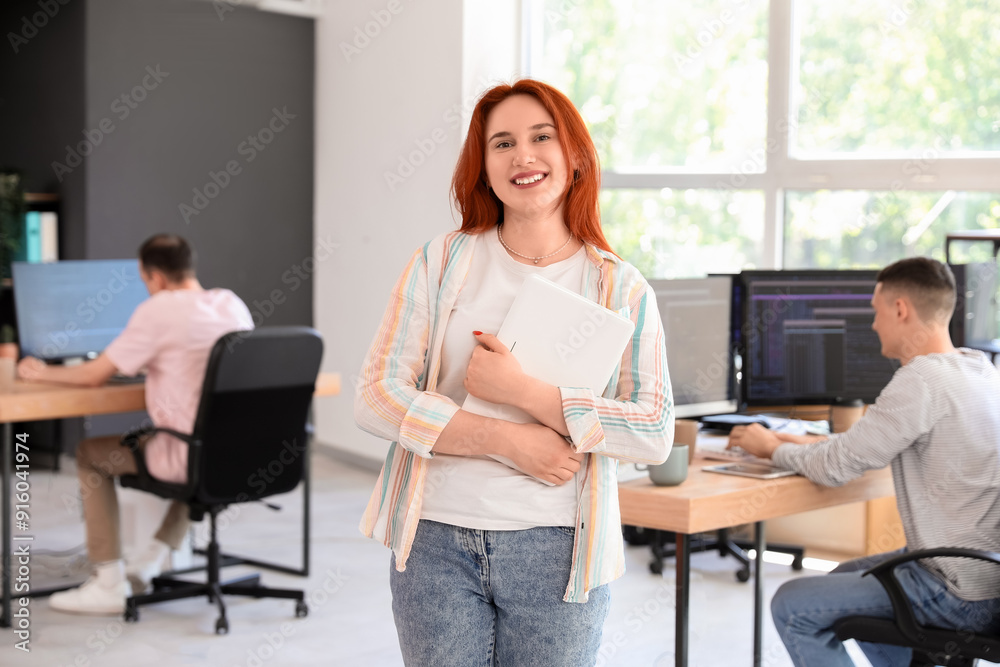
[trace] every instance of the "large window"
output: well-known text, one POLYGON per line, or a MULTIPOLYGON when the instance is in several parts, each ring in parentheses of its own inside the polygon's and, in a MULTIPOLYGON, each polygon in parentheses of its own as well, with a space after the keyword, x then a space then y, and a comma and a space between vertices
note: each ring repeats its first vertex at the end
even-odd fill
MULTIPOLYGON (((906 255, 923 254, 943 259, 944 234, 951 230, 1000 228, 1000 15, 988 0, 843 0, 706 0, 696 3, 667 0, 525 0, 525 70, 565 91, 581 110, 597 142, 604 168, 602 207, 606 232, 614 248, 651 277, 680 277, 753 268, 823 268, 878 267, 906 255)), ((991 248, 962 250, 971 261, 991 248)))

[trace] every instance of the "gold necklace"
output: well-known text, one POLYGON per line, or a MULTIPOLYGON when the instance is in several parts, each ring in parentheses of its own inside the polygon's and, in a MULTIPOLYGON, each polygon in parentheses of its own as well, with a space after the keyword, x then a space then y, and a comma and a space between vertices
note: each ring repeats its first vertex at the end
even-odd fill
POLYGON ((501 231, 502 223, 497 226, 498 239, 506 250, 519 257, 533 261, 533 263, 537 265, 540 260, 554 256, 563 251, 569 244, 573 238, 572 232, 569 233, 569 236, 566 241, 559 249, 552 253, 546 255, 535 257, 526 256, 514 250, 506 244, 502 236, 501 231))

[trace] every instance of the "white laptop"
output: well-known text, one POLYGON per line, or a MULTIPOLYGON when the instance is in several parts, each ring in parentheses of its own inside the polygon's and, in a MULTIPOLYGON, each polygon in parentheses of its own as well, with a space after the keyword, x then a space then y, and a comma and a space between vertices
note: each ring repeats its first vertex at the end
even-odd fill
MULTIPOLYGON (((500 341, 509 349, 527 374, 554 386, 591 388, 598 396, 603 394, 617 368, 634 330, 633 321, 540 276, 532 275, 524 281, 497 335, 500 341)), ((519 423, 536 422, 531 416, 515 407, 487 402, 469 395, 462 408, 473 413, 519 423)), ((513 462, 501 457, 493 457, 514 468, 513 462)))

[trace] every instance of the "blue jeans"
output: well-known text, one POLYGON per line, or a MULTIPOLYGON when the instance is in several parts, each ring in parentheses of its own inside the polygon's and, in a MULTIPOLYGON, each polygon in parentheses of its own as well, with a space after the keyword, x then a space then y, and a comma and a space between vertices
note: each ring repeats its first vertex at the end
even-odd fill
MULTIPOLYGON (((787 582, 778 589, 771 602, 772 617, 785 646, 797 667, 849 667, 854 665, 841 642, 834 635, 832 628, 837 619, 854 615, 890 618, 894 616, 888 595, 874 576, 861 577, 863 572, 876 564, 901 553, 897 551, 845 562, 825 576, 805 577, 787 582)), ((945 628, 961 628, 973 631, 996 631, 1000 625, 1000 601, 994 599, 975 602, 965 601, 949 592, 943 580, 912 560, 896 568, 896 576, 911 601, 918 623, 945 628)), ((888 645, 859 642, 860 647, 874 667, 908 667, 913 653, 909 648, 888 645)))
POLYGON ((473 530, 421 519, 404 572, 397 572, 392 558, 390 578, 393 613, 405 665, 416 667, 560 667, 579 667, 595 664, 610 600, 607 584, 591 591, 588 603, 567 603, 562 600, 569 577, 574 537, 573 528, 547 527, 508 531, 473 530))

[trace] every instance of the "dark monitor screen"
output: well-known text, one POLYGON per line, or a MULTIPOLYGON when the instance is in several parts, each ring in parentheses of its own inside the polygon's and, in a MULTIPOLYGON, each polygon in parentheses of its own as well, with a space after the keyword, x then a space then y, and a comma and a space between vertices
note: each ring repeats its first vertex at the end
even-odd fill
POLYGON ((744 271, 741 275, 740 299, 744 307, 739 336, 743 352, 742 401, 748 405, 817 404, 857 399, 872 403, 898 368, 898 362, 882 357, 879 339, 871 327, 875 315, 870 303, 875 287, 877 270, 786 270, 782 271, 744 271))
POLYGON ((94 260, 35 263, 14 262, 12 276, 19 342, 22 355, 33 356, 46 360, 56 360, 77 357, 94 358, 123 330, 136 307, 150 295, 140 277, 138 259, 124 260, 94 260))
POLYGON ((950 325, 950 330, 953 345, 977 349, 994 350, 998 343, 997 298, 998 276, 998 268, 995 262, 958 265, 950 265, 956 282, 957 295, 956 306, 950 325))
POLYGON ((677 417, 688 418, 737 411, 738 398, 734 390, 732 356, 730 341, 732 276, 691 279, 650 280, 664 327, 668 367, 677 417))

